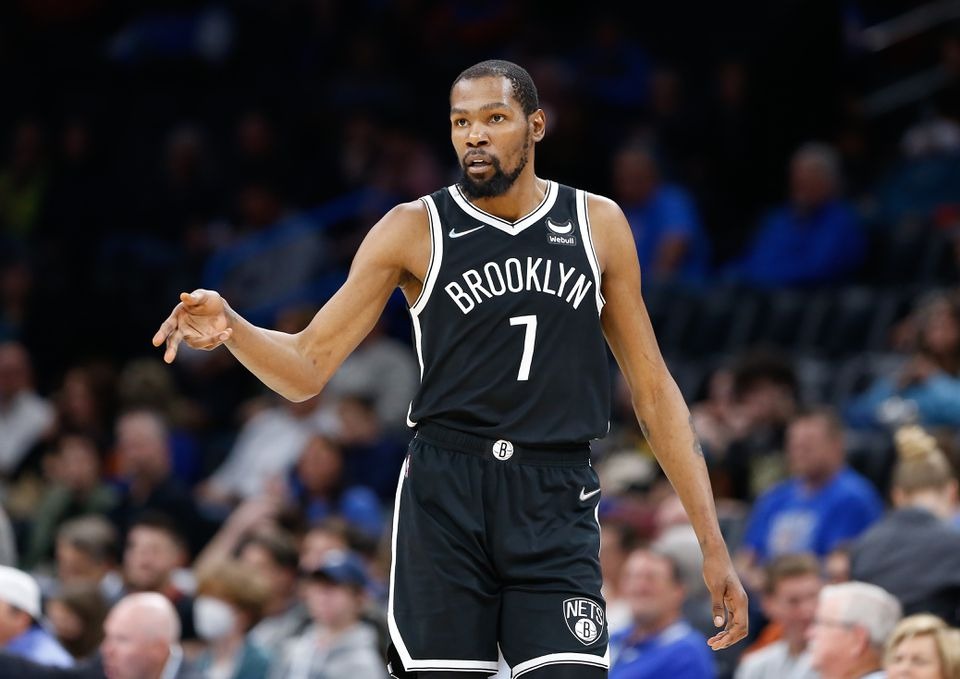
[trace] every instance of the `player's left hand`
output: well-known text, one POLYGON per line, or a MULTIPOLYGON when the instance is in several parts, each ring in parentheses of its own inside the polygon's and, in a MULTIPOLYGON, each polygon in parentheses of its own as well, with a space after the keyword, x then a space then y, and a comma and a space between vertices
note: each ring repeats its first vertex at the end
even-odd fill
POLYGON ((726 550, 713 554, 705 554, 703 572, 705 582, 711 594, 713 618, 715 626, 724 628, 708 640, 708 645, 715 651, 729 647, 744 638, 748 631, 748 603, 747 596, 726 550))

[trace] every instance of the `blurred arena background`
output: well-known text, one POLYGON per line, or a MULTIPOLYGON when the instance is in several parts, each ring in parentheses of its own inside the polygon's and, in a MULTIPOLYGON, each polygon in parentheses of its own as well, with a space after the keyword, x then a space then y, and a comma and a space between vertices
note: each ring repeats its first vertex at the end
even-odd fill
MULTIPOLYGON (((35 575, 61 640, 77 659, 95 653, 100 634, 74 639, 65 611, 97 633, 107 606, 127 591, 159 590, 173 599, 184 621, 184 646, 192 659, 206 651, 193 626, 191 607, 205 568, 227 561, 245 566, 237 577, 268 582, 249 638, 266 647, 276 673, 296 638, 325 615, 295 582, 298 572, 316 572, 330 549, 350 549, 363 560, 368 598, 361 613, 382 642, 392 493, 408 437, 403 418, 417 378, 405 305, 398 292, 379 326, 321 396, 301 405, 280 402, 224 352, 185 352, 174 366, 165 366, 149 340, 183 289, 215 288, 256 323, 298 331, 343 280, 358 242, 387 208, 455 181, 458 169, 448 139, 448 85, 463 68, 485 58, 508 58, 528 68, 539 88, 549 130, 537 153, 538 174, 615 198, 631 221, 644 271, 644 294, 658 339, 700 431, 729 545, 752 588, 754 648, 782 637, 762 603, 762 567, 786 551, 814 552, 827 579, 846 580, 863 531, 891 517, 898 451, 893 433, 908 424, 923 426, 955 471, 960 467, 960 2, 834 1, 595 3, 571 13, 554 3, 282 0, 195 1, 15 0, 0 6, 0 471, 3 510, 0 561, 35 575), (844 525, 826 536, 807 524, 784 527, 768 516, 770 490, 831 474, 848 465, 877 509, 852 521, 852 508, 816 501, 801 520, 844 525), (798 444, 794 424, 827 407, 837 424, 798 444), (97 595, 87 608, 75 603, 84 586, 97 595), (842 460, 823 453, 839 440, 842 460)), ((593 447, 605 489, 601 508, 610 621, 628 630, 638 595, 620 582, 624 563, 634 547, 655 544, 674 555, 689 576, 684 616, 707 633, 709 610, 696 577, 696 549, 620 388, 609 437, 593 447)), ((931 609, 952 625, 960 623, 960 565, 922 604, 899 596, 907 614, 931 609)), ((717 656, 717 676, 731 677, 747 644, 717 656)), ((942 521, 960 533, 956 498, 942 521)), ((243 608, 229 586, 216 596, 243 608)))

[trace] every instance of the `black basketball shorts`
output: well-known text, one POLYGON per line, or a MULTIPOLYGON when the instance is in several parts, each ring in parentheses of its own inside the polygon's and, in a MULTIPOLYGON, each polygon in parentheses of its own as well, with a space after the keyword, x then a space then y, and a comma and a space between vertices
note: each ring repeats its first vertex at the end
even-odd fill
POLYGON ((422 422, 401 473, 395 504, 388 625, 392 644, 389 653, 391 675, 402 679, 416 672, 444 671, 475 672, 481 677, 498 672, 498 646, 516 678, 550 664, 579 664, 596 668, 608 668, 608 636, 599 560, 600 539, 598 518, 599 480, 591 464, 586 443, 565 450, 532 448, 470 435, 422 422))

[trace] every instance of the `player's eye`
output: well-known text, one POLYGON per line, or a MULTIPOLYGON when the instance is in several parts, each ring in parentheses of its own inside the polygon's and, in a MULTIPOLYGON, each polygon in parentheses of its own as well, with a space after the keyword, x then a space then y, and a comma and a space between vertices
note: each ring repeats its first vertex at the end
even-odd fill
POLYGON ((463 118, 459 118, 454 120, 454 125, 458 127, 466 127, 467 123, 466 119, 463 118))
POLYGON ((490 121, 494 123, 499 123, 504 121, 506 117, 502 114, 498 113, 491 115, 490 121))

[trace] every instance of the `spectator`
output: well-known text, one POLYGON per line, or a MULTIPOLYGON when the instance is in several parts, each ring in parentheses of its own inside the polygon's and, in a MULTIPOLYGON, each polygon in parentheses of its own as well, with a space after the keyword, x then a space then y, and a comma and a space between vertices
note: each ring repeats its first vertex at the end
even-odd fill
POLYGON ((24 572, 10 567, 0 566, 0 647, 8 652, 44 665, 68 667, 74 665, 72 656, 38 623, 41 617, 41 596, 38 584, 31 576, 24 572))
POLYGON ((108 679, 152 679, 159 676, 165 679, 200 679, 197 675, 187 668, 180 645, 180 626, 176 612, 169 600, 157 593, 144 592, 127 595, 111 609, 104 626, 104 640, 101 646, 101 655, 104 673, 108 679))
POLYGON ((949 463, 934 438, 915 425, 898 429, 895 439, 899 459, 894 470, 892 496, 894 509, 862 536, 853 546, 850 572, 854 579, 878 585, 898 598, 906 615, 923 612, 935 613, 952 624, 960 624, 960 533, 950 523, 956 502, 957 482, 949 463))
POLYGON ((894 629, 887 643, 884 661, 884 667, 887 679, 955 679, 960 676, 960 630, 949 628, 943 620, 931 614, 918 614, 904 618, 894 629))
POLYGON ((212 565, 198 576, 197 593, 193 609, 194 625, 199 637, 208 643, 208 647, 196 661, 195 668, 206 676, 228 679, 261 679, 266 676, 269 666, 269 656, 265 649, 252 642, 248 634, 251 627, 260 619, 268 593, 266 584, 261 576, 249 566, 237 561, 225 561, 212 565))
POLYGON ((13 139, 12 152, 7 166, 0 171, 0 238, 16 241, 25 241, 32 236, 41 214, 43 199, 47 189, 48 177, 43 151, 43 131, 35 120, 25 120, 17 126, 13 139))
POLYGON ((787 434, 787 454, 792 478, 772 488, 759 498, 750 515, 743 546, 737 558, 742 570, 752 573, 747 580, 755 590, 761 589, 761 579, 755 569, 775 556, 810 551, 822 558, 839 544, 860 534, 881 516, 883 507, 880 497, 868 481, 845 465, 844 437, 841 424, 832 410, 821 408, 802 413, 793 420, 787 434))
POLYGON ((66 520, 88 514, 106 514, 116 506, 118 500, 116 490, 101 479, 100 454, 94 440, 84 434, 65 434, 58 439, 56 447, 49 460, 48 468, 53 476, 51 485, 46 491, 34 516, 23 564, 25 568, 32 568, 41 563, 48 561, 52 553, 57 530, 66 520))
POLYGON ((375 631, 360 619, 365 606, 365 589, 369 581, 363 565, 358 556, 346 552, 329 552, 320 566, 309 574, 303 585, 303 595, 314 624, 301 635, 288 643, 272 669, 270 676, 275 679, 320 679, 324 677, 349 677, 353 679, 386 679, 385 663, 379 650, 375 631))
POLYGON ((282 641, 301 634, 309 624, 309 615, 303 604, 297 597, 299 555, 293 537, 279 529, 261 531, 250 536, 241 546, 238 553, 239 560, 255 569, 266 578, 268 590, 261 620, 250 630, 249 638, 263 648, 278 649, 282 641))
POLYGON ((35 393, 33 388, 30 358, 25 347, 15 342, 0 343, 0 475, 7 477, 15 472, 33 448, 48 431, 54 422, 54 409, 47 401, 35 393))
POLYGON ((167 597, 175 607, 181 621, 181 629, 186 640, 195 638, 192 617, 193 599, 187 586, 177 580, 188 563, 188 549, 184 538, 176 526, 169 518, 159 514, 145 514, 130 528, 125 547, 123 561, 123 574, 126 592, 158 592, 167 597))
POLYGON ((645 272, 646 280, 665 283, 671 282, 698 286, 705 281, 710 257, 709 244, 692 198, 682 186, 663 181, 658 161, 650 150, 637 145, 627 145, 616 152, 613 159, 613 181, 614 193, 622 206, 636 241, 641 270, 645 272))
POLYGON ((758 650, 747 652, 736 672, 735 679, 764 679, 771 676, 780 679, 817 679, 818 675, 812 669, 807 648, 807 633, 813 620, 822 583, 819 561, 811 554, 784 555, 774 560, 767 567, 762 605, 763 610, 771 625, 777 628, 780 638, 758 650))
POLYGON ((94 655, 103 638, 103 626, 108 610, 108 605, 96 584, 77 583, 62 587, 57 594, 48 599, 46 607, 47 615, 57 639, 76 660, 83 660, 94 655))
POLYGON ((645 549, 638 549, 632 553, 625 564, 622 585, 624 595, 630 602, 633 620, 630 628, 611 638, 611 658, 610 679, 639 679, 665 677, 676 679, 712 678, 716 676, 710 652, 702 635, 692 629, 681 617, 684 594, 682 575, 679 566, 670 557, 645 549))
POLYGON ((197 550, 209 537, 206 523, 200 517, 188 491, 171 473, 171 461, 167 426, 157 413, 149 411, 130 411, 120 417, 116 425, 116 450, 124 474, 120 503, 112 515, 123 533, 146 510, 164 514, 185 531, 190 550, 197 550))
POLYGON ((790 164, 790 198, 787 204, 775 210, 763 220, 751 243, 742 257, 730 265, 729 276, 734 280, 761 287, 813 286, 844 281, 854 272, 864 256, 866 242, 855 209, 840 198, 842 181, 839 157, 832 148, 823 144, 812 143, 802 146, 794 155, 790 164))
POLYGON ((878 379, 867 391, 849 403, 845 415, 848 422, 854 427, 870 427, 893 426, 914 422, 927 426, 960 427, 960 302, 945 294, 935 294, 924 301, 917 313, 915 350, 895 375, 878 379))
POLYGON ((851 582, 838 585, 828 585, 821 590, 813 623, 808 632, 811 664, 823 679, 882 679, 881 665, 884 645, 901 617, 901 607, 894 597, 877 586, 858 582, 851 582))
POLYGON ((123 579, 116 569, 120 550, 119 537, 115 527, 101 516, 83 516, 64 523, 58 532, 56 542, 56 572, 59 583, 65 586, 88 584, 96 586, 107 603, 115 603, 123 594, 123 579))

